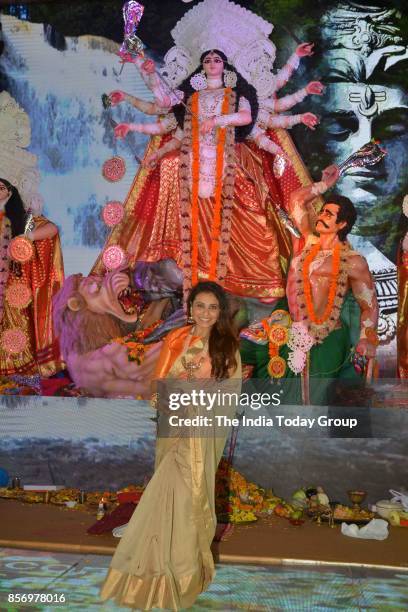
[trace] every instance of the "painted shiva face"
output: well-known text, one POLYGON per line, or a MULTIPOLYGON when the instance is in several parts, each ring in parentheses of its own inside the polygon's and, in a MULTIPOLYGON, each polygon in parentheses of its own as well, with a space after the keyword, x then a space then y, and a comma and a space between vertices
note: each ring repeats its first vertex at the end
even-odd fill
POLYGON ((370 168, 355 168, 345 176, 338 188, 353 201, 361 213, 367 213, 379 197, 384 205, 384 198, 393 197, 398 192, 405 191, 408 181, 406 170, 408 159, 408 96, 399 88, 382 85, 370 85, 358 83, 337 83, 329 86, 322 123, 322 131, 325 135, 327 151, 335 163, 345 160, 348 156, 373 138, 380 140, 382 147, 388 152, 383 161, 370 168))
POLYGON ((224 67, 224 62, 222 58, 218 54, 214 52, 210 52, 210 53, 206 55, 203 61, 203 68, 207 77, 211 77, 213 78, 217 77, 221 77, 224 67))
POLYGON ((303 158, 313 174, 325 165, 342 162, 350 155, 373 138, 379 141, 387 153, 384 159, 376 165, 368 168, 356 168, 349 172, 336 184, 336 192, 351 199, 358 212, 355 232, 364 236, 393 261, 395 257, 402 200, 408 189, 408 91, 406 85, 406 73, 408 62, 406 35, 400 13, 385 2, 359 3, 348 0, 332 2, 322 13, 320 19, 321 44, 327 50, 312 60, 311 70, 314 78, 323 78, 326 87, 325 96, 310 96, 307 101, 307 110, 319 115, 321 119, 319 127, 315 132, 307 134, 295 129, 296 140, 303 158))
POLYGON ((195 298, 192 304, 191 310, 191 314, 197 326, 201 328, 210 329, 217 321, 219 316, 220 310, 218 299, 213 293, 207 292, 200 292, 195 298))
POLYGON ((345 227, 346 223, 347 222, 343 221, 337 224, 337 216, 339 209, 339 205, 332 203, 326 203, 323 207, 318 216, 316 223, 316 231, 320 234, 337 234, 341 229, 345 227))

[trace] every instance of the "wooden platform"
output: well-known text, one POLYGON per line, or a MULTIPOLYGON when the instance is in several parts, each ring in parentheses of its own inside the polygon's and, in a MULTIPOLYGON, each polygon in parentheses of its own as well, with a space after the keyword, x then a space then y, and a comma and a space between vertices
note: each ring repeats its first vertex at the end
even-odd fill
MULTIPOLYGON (((408 570, 408 528, 391 528, 388 540, 380 541, 354 539, 342 535, 338 525, 333 529, 324 524, 320 526, 307 521, 300 527, 293 527, 287 520, 276 517, 261 519, 255 524, 236 526, 226 541, 213 544, 213 553, 217 562, 226 563, 284 564, 307 563, 401 568, 408 570)), ((89 513, 57 506, 41 504, 29 504, 8 500, 0 500, 0 547, 6 547, 86 554, 112 555, 118 540, 111 535, 92 536, 87 534, 86 529, 95 522, 95 517, 89 513)))

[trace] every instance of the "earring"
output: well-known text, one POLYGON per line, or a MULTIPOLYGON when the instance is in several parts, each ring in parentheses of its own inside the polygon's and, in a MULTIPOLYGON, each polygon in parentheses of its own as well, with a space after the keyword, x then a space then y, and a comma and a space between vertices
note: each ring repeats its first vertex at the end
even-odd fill
POLYGON ((226 87, 228 87, 232 88, 236 87, 237 81, 237 75, 235 72, 225 69, 224 68, 223 75, 224 83, 226 87))
POLYGON ((199 91, 207 88, 208 84, 207 85, 207 80, 205 72, 202 70, 201 72, 194 75, 190 78, 190 84, 194 90, 199 91))
POLYGON ((187 319, 187 324, 193 324, 195 322, 192 316, 191 311, 189 311, 187 319))

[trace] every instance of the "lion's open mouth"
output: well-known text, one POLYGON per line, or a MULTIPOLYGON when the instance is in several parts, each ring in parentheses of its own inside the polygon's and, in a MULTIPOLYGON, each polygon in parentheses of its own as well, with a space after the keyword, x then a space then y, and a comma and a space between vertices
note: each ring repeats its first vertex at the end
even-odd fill
POLYGON ((124 313, 128 315, 138 314, 143 304, 141 298, 139 294, 136 290, 129 286, 119 293, 117 297, 119 303, 124 313))

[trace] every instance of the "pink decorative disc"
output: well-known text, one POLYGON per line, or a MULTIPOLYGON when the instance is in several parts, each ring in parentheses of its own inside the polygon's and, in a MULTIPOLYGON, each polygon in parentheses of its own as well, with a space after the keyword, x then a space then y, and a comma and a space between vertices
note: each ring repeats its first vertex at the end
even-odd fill
POLYGON ((102 211, 102 217, 104 222, 107 226, 112 227, 118 225, 122 220, 124 216, 124 207, 120 202, 116 201, 112 201, 107 203, 104 207, 102 211))
POLYGON ((20 263, 26 263, 31 260, 34 254, 34 248, 32 243, 29 239, 24 236, 17 236, 11 240, 9 244, 9 255, 15 262, 20 263))
POLYGON ((19 282, 13 282, 7 287, 6 292, 6 299, 9 305, 12 307, 20 309, 26 308, 30 303, 32 299, 32 293, 30 288, 26 284, 19 282))
POLYGON ((27 338, 25 333, 21 330, 16 328, 4 331, 2 335, 0 340, 3 350, 10 354, 17 354, 22 352, 26 349, 27 345, 27 338))
POLYGON ((114 270, 121 266, 125 261, 126 257, 125 253, 121 247, 117 245, 114 245, 109 247, 104 251, 102 259, 105 266, 108 270, 114 270))
POLYGON ((116 156, 104 162, 103 166, 102 173, 105 179, 111 182, 115 182, 120 181, 123 177, 126 171, 126 167, 124 159, 118 156, 116 156))

